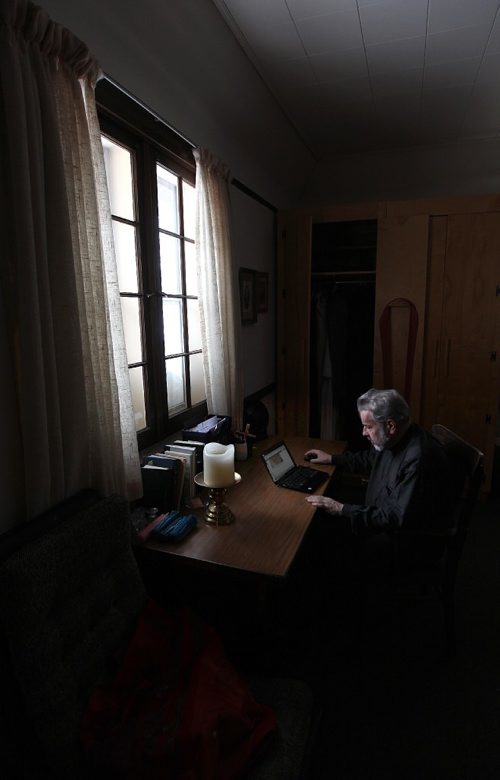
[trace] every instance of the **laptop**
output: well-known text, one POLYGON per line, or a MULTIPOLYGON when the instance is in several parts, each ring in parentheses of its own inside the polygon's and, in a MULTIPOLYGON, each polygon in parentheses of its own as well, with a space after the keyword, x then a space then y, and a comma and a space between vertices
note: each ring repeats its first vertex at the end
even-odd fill
POLYGON ((296 465, 294 460, 284 441, 280 441, 272 447, 262 452, 261 457, 274 483, 279 486, 307 493, 312 493, 324 482, 329 478, 329 474, 310 467, 296 465))

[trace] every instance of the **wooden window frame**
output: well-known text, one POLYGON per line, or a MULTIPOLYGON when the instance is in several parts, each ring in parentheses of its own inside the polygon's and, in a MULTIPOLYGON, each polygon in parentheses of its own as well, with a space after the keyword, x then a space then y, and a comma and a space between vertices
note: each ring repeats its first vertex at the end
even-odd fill
MULTIPOLYGON (((187 320, 186 305, 183 306, 184 329, 185 338, 183 352, 178 354, 184 358, 188 408, 173 416, 168 415, 164 341, 163 336, 163 310, 161 288, 158 221, 155 172, 157 162, 191 185, 195 185, 195 165, 191 145, 165 123, 107 79, 101 79, 96 88, 96 104, 102 133, 131 150, 134 158, 134 179, 138 229, 139 297, 142 301, 142 337, 144 356, 143 363, 147 363, 147 370, 143 374, 147 424, 145 429, 137 431, 139 449, 149 447, 184 427, 188 427, 207 416, 206 401, 191 407, 187 320)), ((182 187, 179 186, 181 224, 180 231, 183 236, 182 187)), ((182 273, 184 276, 184 240, 182 240, 181 261, 182 273)), ((190 296, 180 295, 187 300, 190 296)))

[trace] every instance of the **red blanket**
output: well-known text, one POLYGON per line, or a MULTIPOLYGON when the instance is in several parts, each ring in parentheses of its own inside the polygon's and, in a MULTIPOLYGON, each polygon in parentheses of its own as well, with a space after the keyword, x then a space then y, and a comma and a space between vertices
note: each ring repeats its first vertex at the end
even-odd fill
POLYGON ((114 680, 93 690, 82 724, 82 744, 90 765, 107 770, 108 777, 143 780, 232 780, 238 778, 262 744, 276 729, 276 721, 271 710, 255 701, 247 685, 225 657, 222 645, 215 632, 186 610, 172 616, 151 600, 146 606, 114 680))

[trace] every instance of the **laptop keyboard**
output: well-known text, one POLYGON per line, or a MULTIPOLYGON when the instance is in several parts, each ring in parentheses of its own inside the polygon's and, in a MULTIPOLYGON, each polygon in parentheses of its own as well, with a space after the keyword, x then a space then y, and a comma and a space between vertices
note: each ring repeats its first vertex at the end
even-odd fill
POLYGON ((285 479, 282 484, 291 487, 298 487, 302 485, 306 481, 304 475, 298 471, 285 479))

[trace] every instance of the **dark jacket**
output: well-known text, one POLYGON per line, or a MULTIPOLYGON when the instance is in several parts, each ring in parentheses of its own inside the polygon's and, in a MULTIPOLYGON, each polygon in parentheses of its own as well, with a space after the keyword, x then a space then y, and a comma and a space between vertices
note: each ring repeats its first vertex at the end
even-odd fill
POLYGON ((373 449, 356 453, 347 452, 342 455, 334 455, 331 460, 335 465, 347 467, 350 471, 367 471, 370 475, 364 505, 344 504, 342 515, 349 518, 353 532, 358 535, 383 531, 444 531, 452 526, 451 509, 453 502, 449 462, 444 448, 432 435, 416 424, 411 424, 404 436, 396 445, 378 452, 373 449))

